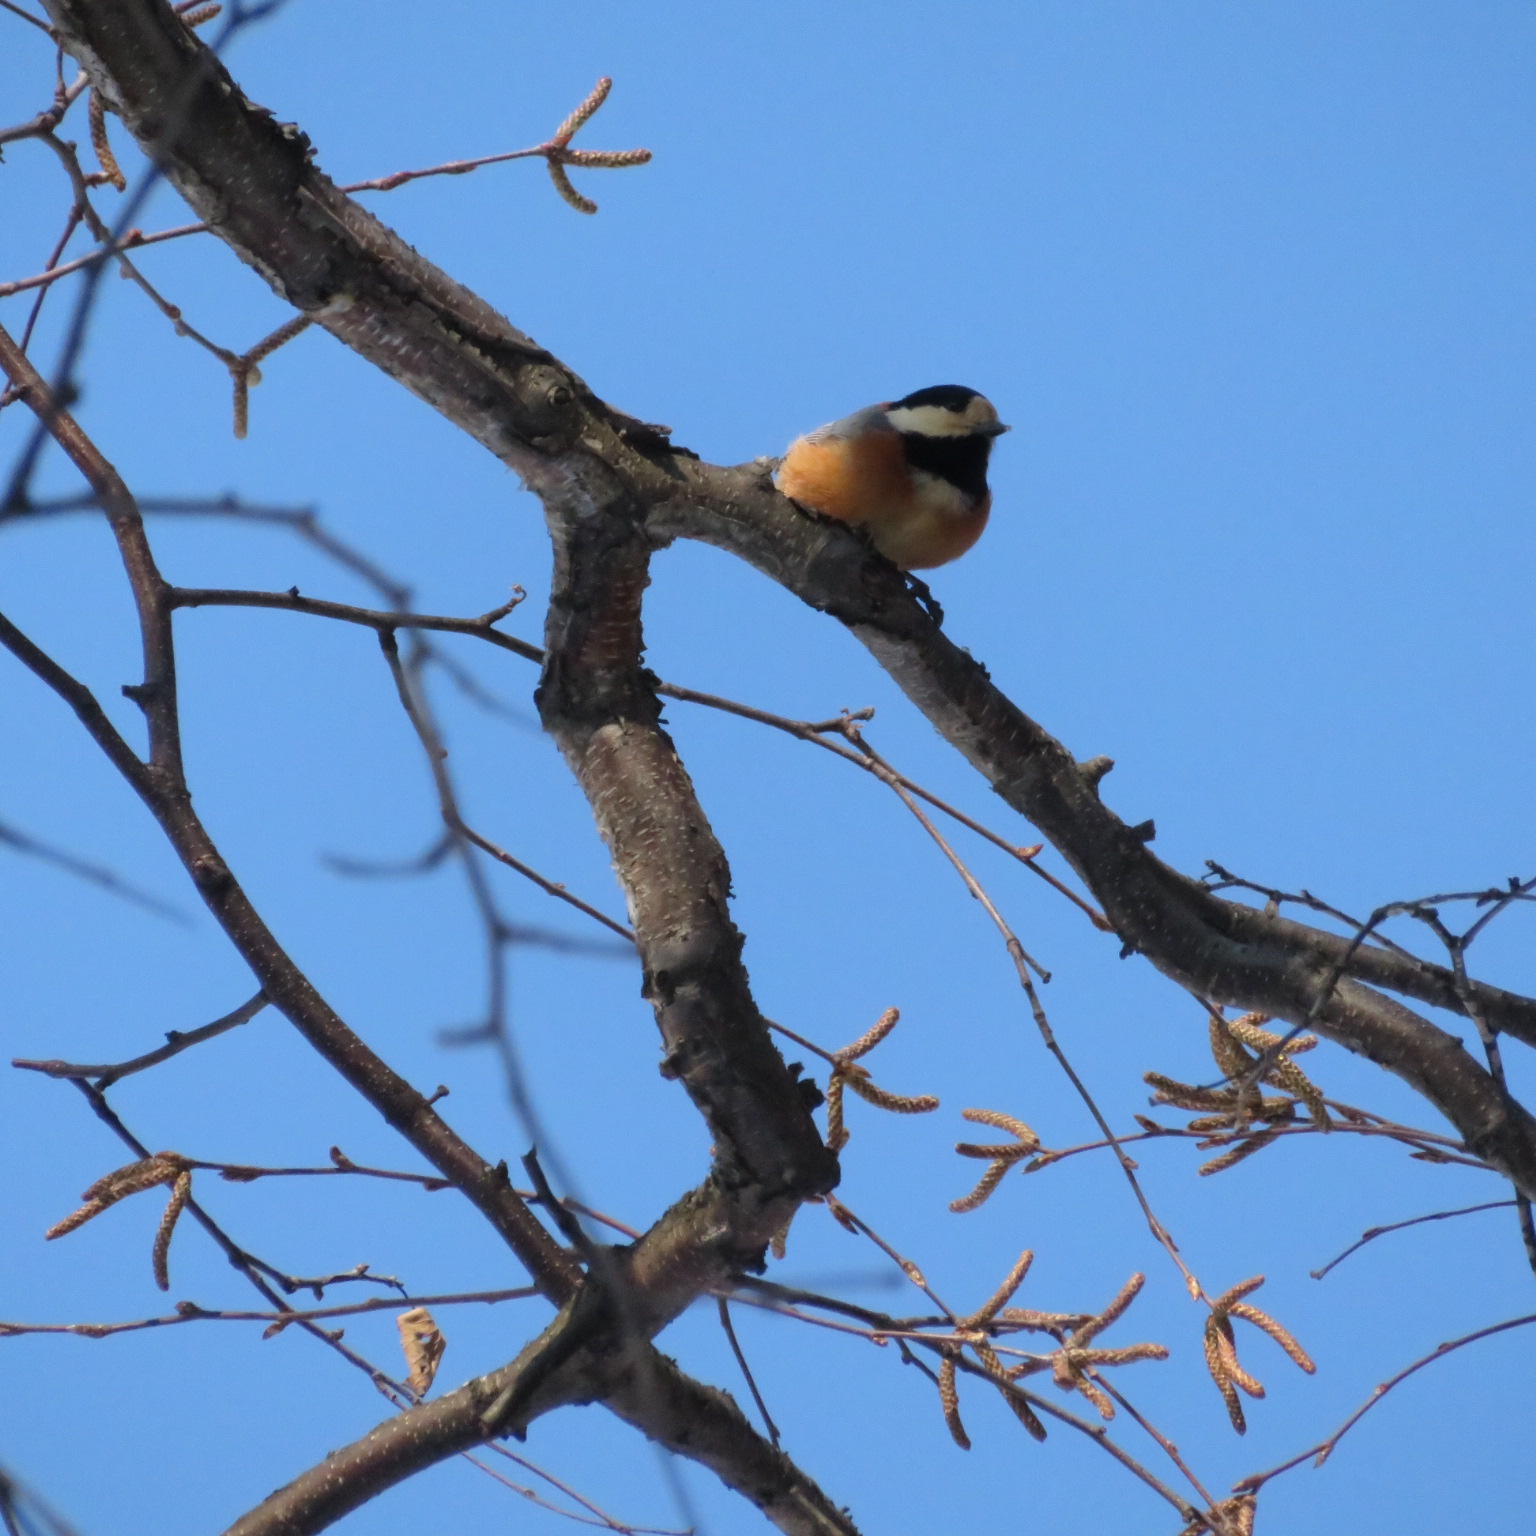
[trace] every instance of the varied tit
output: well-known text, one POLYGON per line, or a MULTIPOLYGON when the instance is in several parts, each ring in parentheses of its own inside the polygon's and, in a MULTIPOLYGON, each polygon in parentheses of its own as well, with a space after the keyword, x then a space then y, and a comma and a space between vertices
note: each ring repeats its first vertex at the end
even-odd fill
POLYGON ((801 437, 791 444, 774 475, 776 487, 785 495, 822 514, 866 528, 876 549, 904 570, 933 568, 958 558, 978 540, 987 522, 992 499, 985 475, 994 438, 1008 430, 989 401, 973 390, 955 384, 921 389, 897 401, 871 406, 801 437))

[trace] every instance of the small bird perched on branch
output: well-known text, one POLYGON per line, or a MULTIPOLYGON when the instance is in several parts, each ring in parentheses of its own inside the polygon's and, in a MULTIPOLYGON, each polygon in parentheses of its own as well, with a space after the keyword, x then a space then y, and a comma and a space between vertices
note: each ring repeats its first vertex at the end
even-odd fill
POLYGON ((866 529, 877 550, 905 570, 933 568, 958 558, 978 540, 987 522, 992 500, 985 476, 993 440, 1008 429, 990 402, 976 391, 956 384, 921 389, 897 401, 873 405, 800 437, 791 444, 773 477, 781 493, 817 512, 866 529))

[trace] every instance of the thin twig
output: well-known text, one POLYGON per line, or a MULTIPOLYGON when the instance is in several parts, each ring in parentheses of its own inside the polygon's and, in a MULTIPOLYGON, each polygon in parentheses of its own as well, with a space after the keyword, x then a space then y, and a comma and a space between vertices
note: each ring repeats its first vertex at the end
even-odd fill
MULTIPOLYGON (((196 1200, 188 1200, 186 1209, 212 1239, 229 1261, 280 1315, 294 1311, 262 1275, 279 1273, 235 1242, 196 1200)), ((367 1376, 381 1390, 388 1388, 403 1396, 406 1388, 342 1342, 336 1333, 308 1320, 296 1320, 296 1325, 326 1345, 367 1376)), ((95 1114, 141 1159, 150 1156, 147 1148, 131 1132, 112 1108, 102 1092, 82 1079, 69 1080, 84 1096, 95 1114)))
MULTIPOLYGON (((1269 906, 1277 911, 1282 903, 1296 904, 1333 918, 1351 930, 1357 931, 1366 925, 1355 918, 1304 890, 1296 893, 1288 893, 1256 883, 1234 874, 1215 861, 1207 858, 1206 865, 1210 872, 1205 881, 1207 888, 1214 892, 1230 889, 1246 890, 1265 896, 1269 906)), ((1390 950, 1400 958, 1417 963, 1419 958, 1386 935, 1371 933, 1368 942, 1390 950)))
MULTIPOLYGON (((1465 959, 1466 948, 1483 928, 1516 901, 1524 899, 1536 885, 1536 879, 1523 884, 1512 881, 1508 890, 1497 895, 1488 902, 1489 910, 1462 935, 1452 933, 1433 906, 1415 908, 1410 915, 1427 925, 1441 940, 1450 956, 1456 993, 1464 1012, 1475 1028, 1483 1046, 1488 1069, 1510 1115, 1517 1113, 1517 1106, 1508 1086, 1499 1039, 1476 1000, 1467 973, 1465 959)), ((1528 1195, 1517 1187, 1514 1201, 1528 1267, 1536 1274, 1536 1223, 1528 1195)))
POLYGON ((10 0, 0 0, 0 7, 21 19, 28 22, 49 36, 53 37, 53 28, 44 20, 35 16, 10 0))
POLYGON ((0 1338, 28 1334, 69 1334, 93 1339, 193 1322, 261 1322, 286 1326, 300 1322, 389 1311, 418 1306, 441 1306, 480 1303, 490 1304, 536 1297, 541 1294, 535 1286, 503 1290, 434 1295, 374 1297, 362 1302, 321 1308, 254 1311, 204 1308, 190 1301, 179 1302, 174 1313, 114 1323, 29 1324, 0 1321, 0 1338))
POLYGON ((593 1513, 591 1518, 563 1508, 544 1498, 533 1490, 507 1477, 470 1452, 461 1452, 460 1456, 498 1483, 544 1509, 577 1523, 614 1531, 622 1536, 692 1536, 691 1531, 628 1525, 608 1515, 592 1502, 523 1458, 516 1456, 504 1447, 492 1442, 486 1448, 500 1454, 543 1477, 593 1513))
MULTIPOLYGON (((613 152, 568 149, 571 135, 575 130, 569 118, 553 138, 535 146, 468 159, 444 162, 431 167, 400 171, 338 187, 345 195, 365 191, 391 191, 415 181, 431 177, 465 175, 483 167, 528 158, 543 158, 554 173, 567 164, 587 168, 624 168, 645 164, 652 158, 649 151, 641 149, 613 152)), ((0 299, 34 287, 47 286, 82 268, 95 267, 129 250, 210 231, 207 222, 197 222, 147 234, 136 228, 119 233, 96 231, 99 247, 65 266, 0 285, 0 299)), ((11 131, 11 138, 44 137, 63 116, 62 111, 49 110, 20 129, 11 131)), ((562 188, 561 195, 584 213, 596 211, 594 204, 562 188)), ((51 27, 5 0, 0 0, 4 7, 51 34, 51 27)))
MULTIPOLYGON (((291 588, 287 593, 239 589, 175 588, 170 597, 175 607, 232 606, 276 609, 335 619, 376 630, 403 629, 462 634, 485 641, 541 666, 545 652, 539 647, 495 629, 489 614, 474 618, 422 614, 414 611, 381 611, 309 597, 291 588)), ((882 761, 883 774, 860 753, 825 738, 824 732, 843 729, 843 720, 858 720, 857 714, 826 722, 798 721, 731 700, 662 681, 655 690, 662 695, 770 726, 817 746, 879 778, 894 782, 1010 855, 1078 906, 1103 931, 1111 931, 1103 915, 1036 862, 1037 847, 1024 847, 1011 842, 882 761)), ((144 501, 144 511, 168 510, 162 502, 144 501)), ((267 520, 277 521, 279 515, 268 513, 267 520)))
POLYGON ((1309 1272, 1313 1279, 1320 1280, 1351 1255, 1372 1241, 1386 1234, 1424 1223, 1439 1221, 1488 1210, 1513 1207, 1517 1202, 1511 1199, 1483 1203, 1460 1208, 1443 1210, 1368 1229, 1357 1240, 1322 1267, 1309 1272))
POLYGON ((113 1064, 78 1064, 55 1060, 12 1059, 12 1067, 40 1072, 53 1077, 91 1079, 98 1089, 105 1089, 122 1078, 157 1065, 204 1041, 213 1038, 249 1021, 267 1005, 266 994, 259 992, 234 1010, 208 1024, 187 1032, 168 1031, 166 1045, 127 1061, 113 1064))
MULTIPOLYGON (((845 722, 873 718, 873 710, 855 711, 831 721, 816 722, 796 720, 715 695, 665 683, 659 689, 664 695, 763 724, 818 746, 865 771, 880 776, 866 756, 827 738, 828 733, 845 734, 845 722)), ((1112 926, 1093 906, 1037 863, 1038 845, 1027 847, 1013 843, 886 764, 886 772, 901 786, 1019 861, 1084 912, 1100 931, 1113 932, 1112 926)))
MULTIPOLYGON (((50 268, 56 267, 83 218, 79 207, 72 205, 63 230, 46 264, 50 268)), ((18 344, 24 351, 28 349, 43 308, 52 291, 50 286, 39 290, 31 307, 18 344)))
POLYGON ((1176 1443, 1161 1431, 1137 1409, 1104 1371, 1090 1367, 1088 1373, 1099 1388, 1103 1391, 1153 1440, 1176 1467, 1207 1506, 1213 1506, 1216 1502, 1209 1491, 1184 1459, 1176 1443))
POLYGON ((384 1180, 417 1184, 427 1193, 453 1187, 450 1181, 438 1176, 377 1168, 352 1162, 335 1146, 331 1150, 332 1164, 321 1166, 274 1167, 188 1159, 193 1168, 217 1172, 228 1182, 245 1183, 276 1177, 361 1176, 384 1180))
MULTIPOLYGON (((999 1382, 988 1369, 958 1352, 959 1347, 969 1342, 969 1336, 958 1332, 938 1333, 905 1329, 899 1326, 858 1328, 798 1312, 793 1306, 747 1294, 737 1297, 749 1305, 836 1332, 865 1338, 878 1345, 893 1342, 903 1347, 914 1344, 941 1354, 949 1353, 956 1368, 998 1386, 999 1382)), ((1092 1423, 1009 1381, 1006 1385, 1036 1409, 1072 1427, 1096 1441, 1130 1471, 1176 1507, 1186 1522, 1196 1516, 1191 1506, 1113 1440, 1102 1425, 1092 1423)), ((999 1345, 996 1352, 1008 1356, 1022 1353, 999 1345)), ((751 1290, 771 1290, 766 1284, 751 1281, 751 1290)), ((915 1364, 921 1364, 915 1357, 903 1356, 915 1364)))
MULTIPOLYGON (((1344 1122, 1333 1125, 1333 1134, 1379 1137, 1392 1140, 1421 1152, 1437 1163, 1467 1167, 1483 1172, 1495 1172, 1485 1161, 1440 1150, 1442 1146, 1461 1147, 1461 1143, 1434 1133, 1422 1132, 1390 1122, 1367 1124, 1344 1122)), ((1113 1140, 1101 1139, 1062 1149, 1051 1149, 1036 1156, 1022 1171, 1027 1174, 1040 1171, 1072 1156, 1146 1141, 1183 1139, 1204 1142, 1212 1140, 1208 1130, 1177 1126, 1161 1126, 1157 1129, 1117 1134, 1113 1140)), ((1270 1126, 1264 1134, 1279 1139, 1322 1134, 1319 1127, 1309 1122, 1270 1126)), ((1336 1107, 1336 1101, 1326 1100, 1330 1106, 1336 1107)))
MULTIPOLYGON (((1135 1166, 1104 1115, 1056 1039, 1030 975, 1031 962, 1019 940, 983 887, 903 786, 883 774, 888 784, 945 854, 974 898, 978 900, 1003 938, 1041 1037, 1094 1119, 1107 1143, 1111 1146, 1151 1232, 1180 1271, 1191 1297, 1199 1300, 1204 1293, 1196 1277, 1183 1260, 1176 1243, 1153 1210, 1136 1175, 1135 1166)), ((887 769, 880 755, 859 738, 855 729, 850 726, 850 736, 878 769, 887 769)))
POLYGON ((762 1396, 738 1339, 730 1314, 728 1299, 719 1295, 716 1299, 720 1322, 740 1370, 761 1416, 770 1439, 775 1449, 780 1447, 780 1434, 762 1396))
POLYGON ((908 1280, 925 1294, 952 1324, 958 1321, 958 1315, 937 1295, 916 1263, 905 1257, 835 1196, 828 1195, 825 1199, 826 1206, 840 1224, 853 1227, 873 1242, 895 1263, 908 1280))
POLYGON ((1448 1354, 1468 1345, 1511 1330, 1536 1323, 1536 1312, 1505 1321, 1444 1342, 1377 1386, 1366 1400, 1326 1439, 1267 1471, 1249 1476, 1234 1484, 1234 1491, 1256 1491, 1273 1478, 1314 1457, 1314 1467, 1320 1467, 1355 1424, 1391 1391, 1410 1376, 1448 1354))
POLYGON ((123 251, 132 250, 207 231, 209 227, 203 223, 194 223, 147 234, 135 227, 109 243, 104 244, 66 263, 49 267, 29 277, 0 284, 0 300, 35 288, 45 288, 85 268, 98 266, 123 251))

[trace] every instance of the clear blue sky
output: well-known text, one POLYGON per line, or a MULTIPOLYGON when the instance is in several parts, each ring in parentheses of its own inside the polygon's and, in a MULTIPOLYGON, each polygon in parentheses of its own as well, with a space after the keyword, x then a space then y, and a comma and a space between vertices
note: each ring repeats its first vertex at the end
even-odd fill
MULTIPOLYGON (((538 142, 603 73, 618 82, 583 143, 656 151, 646 169, 576 174, 603 211, 585 220, 556 199, 538 165, 506 165, 369 199, 406 238, 569 362, 604 397, 719 462, 778 451, 795 433, 868 402, 951 379, 985 390, 1016 429, 996 453, 994 524, 970 558, 933 576, 954 637, 1076 754, 1117 759, 1104 795, 1130 822, 1155 816, 1161 856, 1196 873, 1205 858, 1351 907, 1533 874, 1533 316, 1536 15, 1527 5, 1410 0, 763 4, 292 3, 231 57, 250 96, 306 129, 338 182, 538 142)), ((1531 1282, 1503 1212, 1378 1242, 1321 1284, 1307 1274, 1373 1224, 1504 1194, 1492 1180, 1341 1138, 1279 1147, 1212 1181, 1183 1144, 1145 1149, 1148 1191, 1213 1291, 1252 1275, 1321 1366, 1306 1379, 1255 1333, 1243 1355, 1270 1390, 1238 1442, 1200 1365, 1199 1318, 1106 1159, 1011 1179, 980 1213, 947 1213, 979 1167, 953 1156, 968 1105, 1021 1114, 1055 1147, 1093 1135, 1039 1042, 985 917, 890 797, 809 748, 674 704, 669 720, 729 854, 755 985, 766 1012, 833 1048, 899 1003, 904 1022, 871 1062, 884 1085, 942 1096, 940 1113, 901 1121, 855 1104, 843 1193, 964 1309, 980 1303, 1024 1246, 1038 1251, 1022 1305, 1093 1309, 1139 1269, 1150 1283, 1111 1341, 1162 1340, 1175 1357, 1123 1381, 1216 1487, 1303 1449, 1398 1367, 1446 1337, 1531 1309, 1531 1282)), ((524 1150, 489 1057, 441 1049, 434 1033, 481 1006, 478 940, 454 877, 364 884, 336 877, 319 856, 408 857, 435 836, 430 788, 369 635, 290 615, 205 610, 179 618, 190 761, 200 809, 273 926, 344 1015, 420 1086, 450 1085, 449 1118, 492 1159, 524 1150)), ((82 417, 137 491, 309 505, 439 611, 474 614, 527 587, 513 630, 536 639, 549 559, 538 508, 496 461, 323 334, 308 334, 267 364, 245 443, 232 440, 223 373, 114 280, 93 337, 82 417)), ((187 1536, 214 1530, 383 1413, 367 1383, 305 1339, 211 1324, 106 1341, 7 1339, 0 1456, 91 1536, 187 1536)), ((189 916, 169 923, 0 848, 5 1055, 123 1058, 234 1007, 250 986, 146 818, 60 706, 14 665, 0 665, 0 820, 118 869, 189 916)), ((970 1456, 950 1445, 928 1384, 867 1344, 744 1316, 740 1330, 789 1447, 874 1536, 986 1529, 1170 1533, 1177 1522, 1104 1456, 1061 1429, 1037 1448, 998 1404, 969 1393, 970 1456)), ((1260 1531, 1435 1533, 1521 1526, 1536 1339, 1517 1332, 1435 1366, 1374 1413, 1326 1466, 1270 1485, 1260 1531)), ((643 1227, 705 1170, 703 1127, 656 1067, 655 1031, 628 964, 522 951, 513 960, 514 1019, 540 1108, 586 1197, 643 1227)), ((1032 840, 840 630, 716 551, 686 546, 659 558, 646 621, 658 673, 807 719, 874 704, 873 740, 907 771, 1021 841, 1032 840)), ((66 1085, 0 1076, 0 1146, 14 1173, 0 1216, 0 1318, 107 1321, 161 1310, 147 1263, 154 1213, 142 1199, 49 1246, 40 1235, 121 1152, 66 1085)), ((114 1094, 146 1142, 217 1160, 316 1163, 334 1141, 359 1160, 414 1167, 392 1135, 271 1014, 114 1094)), ((1061 1038, 1119 1125, 1146 1104, 1143 1070, 1209 1075, 1197 1006, 1007 861, 975 846, 976 868, 1054 978, 1046 999, 1061 1038)), ((199 1187, 229 1228, 268 1260, 306 1274, 370 1262, 422 1292, 519 1283, 517 1267, 462 1202, 332 1182, 199 1187)), ((521 713, 508 724, 437 688, 470 814, 486 834, 615 913, 623 907, 584 806, 533 721, 528 668, 465 646, 453 653, 521 713)), ((81 518, 3 533, 0 605, 133 722, 116 688, 135 676, 131 614, 104 528, 81 518)), ((538 1423, 527 1452, 629 1521, 675 1525, 678 1511, 648 1447, 597 1409, 538 1423)), ((170 578, 368 599, 361 586, 278 533, 198 523, 154 530, 170 578)), ((562 1528, 462 1463, 441 1468, 351 1518, 349 1534, 562 1528)), ((242 348, 285 319, 283 306, 218 246, 183 241, 144 260, 195 324, 242 348)), ((68 205, 51 155, 23 143, 0 166, 0 280, 41 267, 68 205)), ((904 1310, 872 1251, 808 1210, 778 1273, 904 1310)), ((445 1311, 448 1386, 506 1359, 547 1311, 445 1311)), ((22 24, 0 16, 0 121, 20 121, 46 102, 49 61, 22 24)), ((1325 1045, 1308 1060, 1332 1095, 1436 1127, 1411 1093, 1325 1045)), ((177 1236, 171 1297, 241 1307, 248 1293, 197 1231, 177 1236)), ((661 1341, 693 1370, 738 1391, 718 1330, 701 1309, 661 1341)), ((1531 992, 1530 926, 1513 917, 1476 953, 1480 975, 1531 992)), ((685 1467, 708 1532, 755 1532, 758 1516, 685 1467)), ((519 920, 583 932, 511 875, 497 885, 519 920)), ((392 1323, 354 1322, 347 1339, 393 1367, 392 1323)), ((26 428, 19 408, 0 415, 0 463, 26 428)), ((144 227, 186 217, 162 190, 144 227)), ((42 488, 75 488, 55 458, 42 488)), ((1512 1043, 1516 1086, 1536 1082, 1512 1043)))

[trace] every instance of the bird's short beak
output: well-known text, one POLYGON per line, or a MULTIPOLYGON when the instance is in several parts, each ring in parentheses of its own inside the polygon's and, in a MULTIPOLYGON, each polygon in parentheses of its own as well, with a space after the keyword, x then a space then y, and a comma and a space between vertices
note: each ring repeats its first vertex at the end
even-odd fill
POLYGON ((984 436, 998 436, 1011 430, 1011 426, 1000 422, 994 422, 983 425, 978 429, 984 436))

